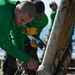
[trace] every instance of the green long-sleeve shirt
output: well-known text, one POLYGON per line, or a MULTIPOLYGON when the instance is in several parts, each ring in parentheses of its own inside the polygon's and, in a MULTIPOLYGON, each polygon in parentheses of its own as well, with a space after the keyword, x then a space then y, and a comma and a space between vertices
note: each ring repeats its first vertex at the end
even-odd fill
POLYGON ((51 22, 50 29, 51 31, 52 28, 55 17, 56 13, 56 10, 52 10, 51 14, 50 15, 51 22))
MULTIPOLYGON (((27 55, 23 52, 16 46, 13 44, 9 38, 9 34, 12 29, 16 27, 14 26, 17 26, 14 21, 13 14, 14 16, 13 12, 14 14, 14 9, 16 5, 18 2, 14 3, 10 2, 6 2, 5 0, 0 0, 0 47, 4 50, 9 54, 14 57, 19 59, 20 60, 24 61, 26 64, 29 60, 30 58, 31 57, 27 55)), ((16 31, 15 29, 14 31, 16 31)))

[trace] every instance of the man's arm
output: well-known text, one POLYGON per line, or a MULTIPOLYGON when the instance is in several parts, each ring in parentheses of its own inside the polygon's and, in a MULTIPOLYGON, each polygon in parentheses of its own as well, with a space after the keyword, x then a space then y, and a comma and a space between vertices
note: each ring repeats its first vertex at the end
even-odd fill
POLYGON ((8 20, 1 20, 0 18, 0 29, 1 27, 0 32, 0 47, 4 50, 9 54, 14 57, 19 59, 20 60, 24 61, 25 63, 29 62, 30 58, 30 56, 29 56, 20 50, 18 49, 20 48, 18 48, 13 44, 9 38, 10 26, 10 24, 6 21, 8 20))
POLYGON ((9 35, 9 25, 7 24, 5 24, 0 21, 0 29, 1 27, 0 32, 0 47, 4 50, 9 54, 14 57, 19 59, 20 60, 25 62, 26 64, 27 62, 28 67, 33 70, 37 69, 39 65, 39 64, 35 59, 31 58, 29 57, 31 56, 29 56, 20 50, 19 51, 18 47, 15 46, 8 37, 9 35))
POLYGON ((7 52, 9 54, 14 57, 19 59, 20 60, 25 61, 23 62, 28 63, 29 59, 30 61, 30 56, 29 56, 20 50, 17 48, 19 47, 17 47, 13 44, 12 43, 8 38, 7 40, 3 41, 2 45, 1 43, 1 48, 7 52))

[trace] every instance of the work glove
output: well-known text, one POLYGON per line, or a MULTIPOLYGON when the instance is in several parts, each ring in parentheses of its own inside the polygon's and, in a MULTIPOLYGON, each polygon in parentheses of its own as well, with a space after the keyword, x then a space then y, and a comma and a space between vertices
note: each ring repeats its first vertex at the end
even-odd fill
POLYGON ((30 27, 26 28, 26 34, 29 35, 34 35, 38 34, 38 29, 34 27, 32 27, 28 28, 30 27))
POLYGON ((30 43, 32 47, 37 48, 38 46, 35 40, 30 40, 30 43))

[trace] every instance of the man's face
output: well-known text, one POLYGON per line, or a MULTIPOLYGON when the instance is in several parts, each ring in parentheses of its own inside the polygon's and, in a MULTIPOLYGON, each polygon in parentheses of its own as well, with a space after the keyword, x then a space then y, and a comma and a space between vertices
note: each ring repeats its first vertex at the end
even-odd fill
POLYGON ((39 20, 43 17, 44 13, 43 12, 41 13, 36 13, 35 17, 38 21, 39 20))
POLYGON ((56 4, 53 4, 52 7, 53 10, 56 10, 58 8, 56 4))
POLYGON ((18 11, 16 12, 15 13, 15 17, 14 15, 15 22, 17 25, 18 26, 23 26, 28 23, 32 21, 33 19, 34 18, 30 18, 27 13, 22 13, 18 11))

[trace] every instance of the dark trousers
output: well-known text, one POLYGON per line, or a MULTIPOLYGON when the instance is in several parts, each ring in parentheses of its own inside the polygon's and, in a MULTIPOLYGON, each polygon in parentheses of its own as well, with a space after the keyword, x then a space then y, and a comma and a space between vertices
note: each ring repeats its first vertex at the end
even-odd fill
POLYGON ((3 70, 3 75, 14 75, 14 73, 15 73, 17 69, 16 60, 15 58, 11 56, 6 53, 5 57, 7 58, 3 58, 6 60, 3 60, 3 65, 2 68, 3 66, 2 72, 3 70))

